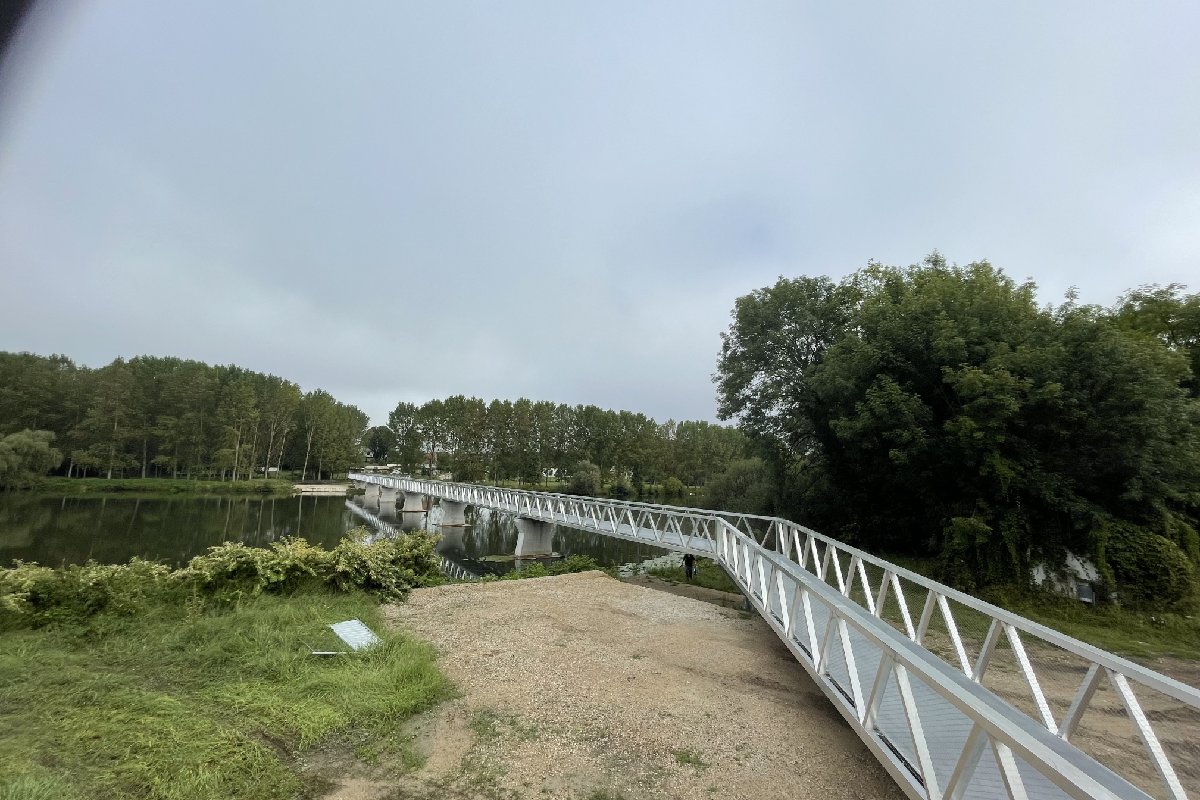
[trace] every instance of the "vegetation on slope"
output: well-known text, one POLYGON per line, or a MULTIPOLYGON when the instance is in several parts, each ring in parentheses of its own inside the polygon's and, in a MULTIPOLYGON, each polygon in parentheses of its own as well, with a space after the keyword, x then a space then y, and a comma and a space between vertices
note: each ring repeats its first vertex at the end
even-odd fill
POLYGON ((775 508, 792 517, 870 550, 939 558, 938 577, 971 591, 992 585, 1027 586, 1035 564, 1061 565, 1067 552, 1090 558, 1099 567, 1101 594, 1119 595, 1122 602, 1187 609, 1194 600, 1196 566, 1200 559, 1200 405, 1192 365, 1200 348, 1200 296, 1182 296, 1178 286, 1130 293, 1112 310, 1068 302, 1058 307, 1038 307, 1033 283, 1018 284, 987 262, 951 267, 936 253, 920 265, 902 269, 873 264, 839 282, 813 277, 787 279, 738 299, 717 370, 720 410, 755 441, 775 508))
POLYGON ((264 549, 228 544, 213 548, 178 571, 137 559, 125 565, 83 565, 54 570, 28 564, 0 571, 0 798, 285 798, 321 788, 296 769, 295 755, 333 736, 352 737, 382 764, 400 770, 414 761, 397 732, 406 718, 447 696, 451 688, 437 670, 429 647, 383 631, 377 601, 402 597, 410 587, 440 582, 431 536, 419 535, 369 544, 351 537, 329 552, 292 539, 264 549), (345 649, 326 625, 356 617, 381 634, 385 643, 362 653, 322 658, 310 653, 345 649))

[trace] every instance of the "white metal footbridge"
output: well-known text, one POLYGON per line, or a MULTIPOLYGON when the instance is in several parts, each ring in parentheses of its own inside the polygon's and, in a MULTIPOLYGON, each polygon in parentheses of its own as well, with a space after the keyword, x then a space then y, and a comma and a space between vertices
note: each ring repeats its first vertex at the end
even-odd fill
POLYGON ((913 798, 1048 800, 1055 798, 1200 798, 1200 690, 783 519, 722 512, 353 472, 349 477, 358 484, 405 495, 407 509, 411 498, 438 497, 452 520, 467 504, 515 514, 527 550, 549 549, 546 532, 557 526, 586 530, 712 558, 730 574, 752 604, 907 795, 913 798))

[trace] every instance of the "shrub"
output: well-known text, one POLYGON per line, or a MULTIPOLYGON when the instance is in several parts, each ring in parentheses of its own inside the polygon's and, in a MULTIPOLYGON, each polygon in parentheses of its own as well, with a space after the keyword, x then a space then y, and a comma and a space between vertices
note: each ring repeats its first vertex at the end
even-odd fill
POLYGON ((591 462, 584 460, 577 463, 568 486, 568 491, 573 494, 594 496, 599 494, 601 478, 599 467, 591 462))
POLYGON ((600 565, 591 556, 579 555, 574 555, 548 566, 538 562, 520 567, 499 577, 503 580, 515 580, 520 579, 553 576, 601 569, 600 565))
POLYGON ((440 566, 433 552, 437 538, 427 532, 394 539, 386 539, 367 544, 361 538, 349 537, 340 542, 331 555, 326 579, 333 587, 341 590, 358 589, 370 592, 388 600, 401 599, 411 587, 430 585, 441 582, 440 566))
POLYGON ((314 583, 323 581, 329 572, 330 553, 301 539, 288 537, 265 548, 251 547, 241 543, 228 542, 209 548, 208 552, 192 559, 187 566, 174 574, 175 579, 199 592, 224 601, 234 600, 244 595, 255 596, 265 591, 277 593, 294 590, 309 579, 314 583))
POLYGON ((676 477, 672 476, 666 479, 664 483, 664 494, 668 497, 682 497, 684 490, 684 486, 681 480, 676 477))
POLYGON ((1128 605, 1154 605, 1160 607, 1173 606, 1190 597, 1194 589, 1194 567, 1180 547, 1164 537, 1130 524, 1114 524, 1108 529, 1103 551, 1103 566, 1110 572, 1114 590, 1122 603, 1128 605))
POLYGON ((173 571, 167 566, 135 558, 125 565, 84 564, 55 569, 20 562, 12 569, 0 569, 0 628, 35 627, 59 621, 81 619, 100 613, 134 614, 158 602, 194 598, 200 602, 230 603, 265 593, 284 594, 307 588, 328 588, 340 591, 362 590, 385 600, 400 600, 412 587, 433 585, 444 581, 434 549, 437 538, 425 532, 368 543, 360 533, 352 533, 330 552, 298 538, 286 538, 266 548, 249 547, 240 543, 223 543, 192 559, 187 566, 173 571))
POLYGON ((612 482, 608 490, 609 496, 615 499, 622 500, 628 499, 631 493, 631 487, 627 479, 622 475, 618 475, 612 482))
POLYGON ((92 562, 55 569, 18 562, 14 568, 0 570, 0 611, 4 612, 0 629, 45 624, 56 620, 80 618, 104 612, 128 615, 142 610, 168 590, 170 569, 166 566, 136 558, 124 565, 103 565, 92 562))

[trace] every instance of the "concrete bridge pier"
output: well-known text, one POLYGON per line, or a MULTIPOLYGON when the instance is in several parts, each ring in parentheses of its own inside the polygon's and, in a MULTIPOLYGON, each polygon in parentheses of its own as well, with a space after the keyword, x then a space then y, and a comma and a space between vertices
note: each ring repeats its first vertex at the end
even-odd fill
POLYGON ((552 554, 554 524, 552 523, 527 518, 517 517, 515 521, 518 533, 515 556, 519 557, 528 556, 546 556, 552 554))
POLYGON ((381 495, 381 487, 376 484, 367 484, 365 487, 365 492, 363 496, 365 503, 378 503, 381 495))
POLYGON ((380 502, 381 506, 394 507, 397 501, 398 491, 396 488, 381 486, 380 489, 380 502))
POLYGON ((441 523, 444 526, 462 526, 466 524, 465 515, 466 503, 452 501, 442 498, 439 504, 443 512, 441 523))
POLYGON ((424 501, 424 495, 416 492, 405 492, 403 508, 402 509, 403 512, 425 512, 424 501))

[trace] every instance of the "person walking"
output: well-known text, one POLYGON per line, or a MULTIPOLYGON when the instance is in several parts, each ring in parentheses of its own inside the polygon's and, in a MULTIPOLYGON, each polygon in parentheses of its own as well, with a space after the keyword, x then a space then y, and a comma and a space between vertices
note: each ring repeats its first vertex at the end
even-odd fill
POLYGON ((695 557, 692 553, 684 554, 683 563, 686 577, 689 582, 691 582, 695 573, 695 557))

